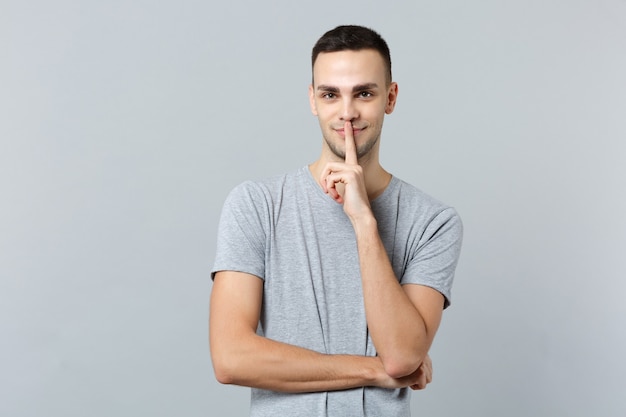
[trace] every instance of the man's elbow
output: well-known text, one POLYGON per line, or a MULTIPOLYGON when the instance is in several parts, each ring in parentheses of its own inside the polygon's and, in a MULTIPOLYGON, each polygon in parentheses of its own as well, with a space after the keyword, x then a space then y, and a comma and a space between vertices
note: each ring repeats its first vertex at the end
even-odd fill
POLYGON ((232 384, 234 383, 234 379, 233 374, 226 369, 222 367, 218 366, 214 363, 213 368, 214 366, 214 374, 217 381, 222 384, 232 384))
POLYGON ((424 358, 420 356, 414 356, 409 358, 399 358, 401 357, 394 358, 382 359, 384 369, 387 375, 395 379, 403 378, 416 372, 422 363, 424 358))
POLYGON ((214 374, 217 381, 222 384, 237 384, 238 379, 237 376, 237 367, 235 366, 233 361, 228 359, 228 357, 213 355, 212 359, 214 374))

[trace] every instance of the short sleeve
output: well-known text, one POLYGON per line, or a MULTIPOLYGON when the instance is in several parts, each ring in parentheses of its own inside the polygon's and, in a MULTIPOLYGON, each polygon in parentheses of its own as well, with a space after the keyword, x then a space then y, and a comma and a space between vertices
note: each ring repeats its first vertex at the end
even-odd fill
POLYGON ((401 280, 401 284, 418 284, 430 287, 439 291, 445 298, 444 308, 449 307, 451 300, 451 291, 456 267, 459 259, 463 235, 463 225, 460 217, 453 208, 446 208, 435 216, 427 225, 416 248, 412 254, 401 280))
POLYGON ((268 217, 267 213, 269 212, 266 198, 260 188, 251 182, 245 182, 232 190, 225 201, 223 206, 218 228, 218 234, 216 254, 214 265, 211 271, 211 278, 214 278, 215 272, 228 270, 249 273, 263 279, 265 268, 265 252, 268 217))

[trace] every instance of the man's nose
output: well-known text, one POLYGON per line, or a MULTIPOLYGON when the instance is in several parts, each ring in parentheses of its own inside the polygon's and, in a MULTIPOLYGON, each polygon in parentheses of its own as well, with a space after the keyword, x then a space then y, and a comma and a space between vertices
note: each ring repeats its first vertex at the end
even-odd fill
POLYGON ((355 120, 358 116, 358 111, 352 98, 347 98, 343 100, 343 104, 341 112, 341 120, 348 121, 355 120))

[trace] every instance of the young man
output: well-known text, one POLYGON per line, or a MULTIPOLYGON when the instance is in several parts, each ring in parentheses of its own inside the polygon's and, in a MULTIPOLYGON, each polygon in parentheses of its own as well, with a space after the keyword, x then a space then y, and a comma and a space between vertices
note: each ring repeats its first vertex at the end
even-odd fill
POLYGON ((408 388, 422 389, 431 381, 432 370, 428 352, 447 304, 461 245, 462 223, 455 211, 388 173, 379 163, 380 137, 384 116, 393 112, 399 88, 392 78, 388 45, 375 31, 357 26, 340 26, 324 34, 313 48, 312 61, 313 78, 309 91, 311 110, 318 118, 323 136, 321 156, 313 164, 282 176, 258 182, 247 182, 235 188, 225 202, 220 223, 210 311, 210 346, 216 378, 222 383, 252 386, 251 416, 410 416, 408 388))

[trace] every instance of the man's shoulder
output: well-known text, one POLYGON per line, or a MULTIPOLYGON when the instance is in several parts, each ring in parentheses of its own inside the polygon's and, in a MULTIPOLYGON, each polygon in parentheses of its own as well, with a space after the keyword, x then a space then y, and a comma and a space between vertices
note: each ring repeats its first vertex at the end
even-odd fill
POLYGON ((401 179, 394 176, 392 180, 393 190, 395 197, 405 204, 416 205, 425 208, 427 207, 437 211, 444 210, 452 207, 430 194, 424 191, 420 188, 401 179))
POLYGON ((420 224, 424 226, 448 223, 458 223, 462 228, 462 221, 456 209, 452 206, 442 201, 414 185, 407 182, 394 176, 391 183, 390 192, 383 195, 386 198, 376 202, 376 207, 380 213, 388 212, 388 210, 395 210, 398 222, 409 224, 420 224))

